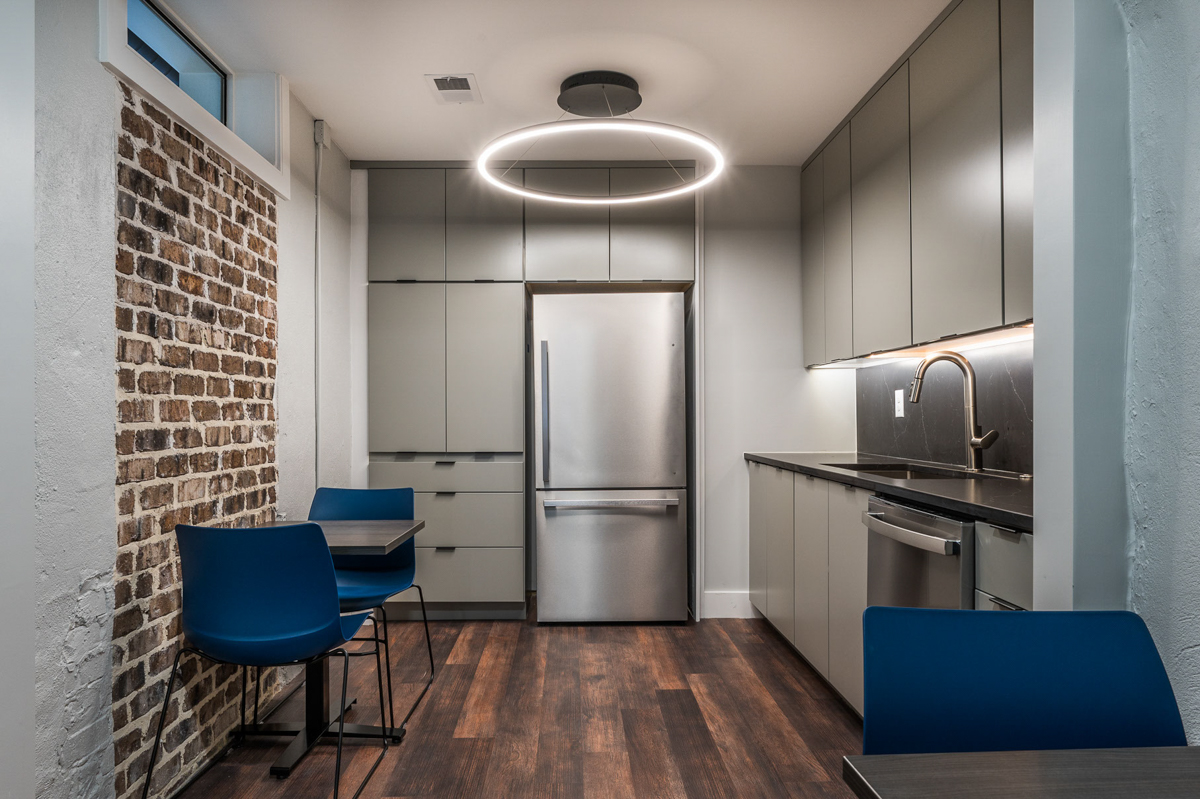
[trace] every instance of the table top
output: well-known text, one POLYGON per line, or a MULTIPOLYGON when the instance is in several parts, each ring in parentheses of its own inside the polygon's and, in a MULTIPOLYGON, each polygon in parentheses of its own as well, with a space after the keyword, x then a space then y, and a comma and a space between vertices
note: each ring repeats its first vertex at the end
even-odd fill
POLYGON ((944 797, 970 797, 974 799, 1044 799, 1107 798, 1170 799, 1200 796, 1200 747, 1144 748, 854 756, 843 758, 843 778, 860 799, 940 799, 944 797))
MULTIPOLYGON (((389 520, 379 521, 321 520, 315 522, 322 528, 332 555, 385 555, 390 553, 426 526, 424 520, 389 520)), ((263 526, 290 526, 306 523, 306 521, 279 520, 263 526)))

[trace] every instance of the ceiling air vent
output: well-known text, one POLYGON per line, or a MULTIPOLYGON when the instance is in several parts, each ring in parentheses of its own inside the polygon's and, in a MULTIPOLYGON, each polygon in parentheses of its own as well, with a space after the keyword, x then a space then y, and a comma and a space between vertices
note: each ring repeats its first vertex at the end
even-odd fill
POLYGON ((426 74, 425 78, 438 104, 455 104, 478 103, 482 102, 475 76, 469 72, 455 75, 435 74, 426 74))

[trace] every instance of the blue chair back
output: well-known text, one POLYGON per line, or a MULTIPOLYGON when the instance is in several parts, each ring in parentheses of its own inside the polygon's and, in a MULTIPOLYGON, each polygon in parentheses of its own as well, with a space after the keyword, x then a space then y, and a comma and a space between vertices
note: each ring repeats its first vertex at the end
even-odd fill
MULTIPOLYGON (((354 489, 318 487, 309 511, 309 519, 314 521, 329 520, 409 520, 414 518, 414 490, 410 488, 382 489, 354 489)), ((415 539, 410 538, 387 556, 334 556, 334 564, 339 569, 362 571, 399 571, 415 567, 415 539)))
POLYGON ((182 568, 182 628, 189 643, 213 659, 245 665, 272 665, 311 657, 343 642, 337 587, 332 560, 323 532, 317 524, 301 524, 261 528, 217 528, 179 525, 175 528, 182 568))
POLYGON ((1180 715, 1165 669, 1145 624, 1135 613, 1123 611, 1015 612, 869 607, 864 614, 864 754, 883 754, 1169 746, 1187 745, 1180 715))

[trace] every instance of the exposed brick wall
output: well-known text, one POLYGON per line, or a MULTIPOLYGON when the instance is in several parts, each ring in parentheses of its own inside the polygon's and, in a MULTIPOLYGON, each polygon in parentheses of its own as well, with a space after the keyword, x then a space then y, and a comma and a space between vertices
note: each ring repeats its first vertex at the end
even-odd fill
MULTIPOLYGON (((242 525, 274 518, 277 474, 275 465, 276 287, 276 196, 157 107, 122 84, 117 135, 116 490, 118 551, 115 578, 116 613, 113 624, 113 714, 116 796, 130 796, 140 790, 171 665, 181 639, 180 576, 174 526, 179 523, 242 525)), ((184 661, 185 687, 174 692, 154 780, 154 794, 164 797, 223 748, 239 718, 240 674, 188 656, 184 661)), ((278 689, 275 673, 264 672, 264 698, 278 689)))

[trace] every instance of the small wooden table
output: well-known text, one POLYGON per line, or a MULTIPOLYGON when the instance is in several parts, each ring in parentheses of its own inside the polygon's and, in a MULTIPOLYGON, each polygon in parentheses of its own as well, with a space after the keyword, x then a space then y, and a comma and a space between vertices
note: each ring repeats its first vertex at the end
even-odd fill
MULTIPOLYGON (((248 734, 273 735, 295 734, 292 741, 269 770, 272 776, 287 777, 309 750, 325 736, 337 737, 337 729, 333 724, 358 700, 349 697, 345 707, 340 707, 340 696, 333 700, 329 679, 329 657, 305 665, 305 720, 301 722, 275 722, 247 725, 248 734)), ((326 521, 316 521, 321 527, 333 555, 383 556, 389 554, 424 528, 424 520, 368 521, 326 521)), ((348 738, 380 738, 384 731, 378 726, 346 723, 343 734, 348 738)), ((388 729, 388 733, 394 742, 403 740, 404 730, 388 729)), ((306 522, 277 521, 264 526, 290 526, 306 522)))
POLYGON ((954 796, 987 799, 1179 799, 1200 796, 1200 747, 1142 748, 854 756, 843 758, 843 779, 860 799, 947 799, 954 796))

